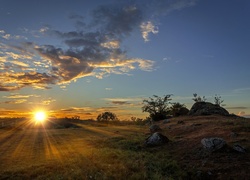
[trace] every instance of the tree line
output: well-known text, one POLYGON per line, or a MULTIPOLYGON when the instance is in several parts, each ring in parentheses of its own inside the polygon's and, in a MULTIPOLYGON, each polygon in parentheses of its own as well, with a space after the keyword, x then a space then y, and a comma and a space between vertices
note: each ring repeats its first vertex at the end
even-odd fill
MULTIPOLYGON (((150 118, 154 121, 162 120, 172 116, 176 117, 177 116, 184 115, 188 114, 189 110, 187 108, 185 104, 182 104, 178 102, 171 103, 173 94, 167 94, 169 95, 165 95, 162 97, 155 95, 153 95, 153 96, 143 100, 142 112, 146 112, 149 113, 149 118, 150 118)), ((119 120, 115 113, 109 112, 105 112, 98 115, 96 120, 100 122, 117 121, 119 120)), ((192 100, 196 103, 197 102, 206 102, 207 100, 205 96, 202 97, 195 93, 194 92, 192 100)), ((221 97, 222 96, 220 96, 216 94, 214 97, 214 104, 219 106, 223 106, 224 99, 223 101, 221 97)), ((133 121, 141 120, 141 119, 133 117, 130 119, 133 121)))

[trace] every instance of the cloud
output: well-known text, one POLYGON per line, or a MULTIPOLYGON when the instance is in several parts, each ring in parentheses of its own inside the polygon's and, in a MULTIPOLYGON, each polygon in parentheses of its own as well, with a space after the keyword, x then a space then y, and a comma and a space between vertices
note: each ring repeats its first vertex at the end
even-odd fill
POLYGON ((149 21, 148 22, 144 22, 140 25, 142 36, 145 42, 149 41, 149 33, 157 34, 159 32, 157 27, 153 25, 153 23, 149 21))
POLYGON ((246 113, 243 111, 241 111, 237 114, 240 116, 244 116, 246 113))
POLYGON ((113 89, 111 88, 105 88, 105 90, 110 91, 113 89))
POLYGON ((0 91, 7 91, 18 90, 24 87, 31 86, 37 88, 43 88, 41 89, 48 88, 48 86, 46 85, 54 84, 58 81, 58 77, 57 77, 53 75, 49 75, 45 73, 31 72, 22 72, 18 73, 0 72, 0 83, 0 91))
POLYGON ((40 95, 23 95, 16 93, 12 93, 11 95, 7 96, 3 96, 3 98, 14 99, 20 99, 21 98, 22 99, 32 97, 40 97, 40 95))
POLYGON ((132 104, 126 101, 111 101, 112 104, 117 105, 125 105, 132 104))
POLYGON ((248 109, 250 107, 239 106, 235 106, 237 107, 227 107, 227 109, 240 109, 240 110, 244 109, 248 109))
POLYGON ((16 99, 18 100, 6 101, 1 104, 21 104, 28 101, 26 100, 28 99, 16 99))
POLYGON ((69 31, 61 31, 56 29, 52 29, 53 26, 46 26, 42 27, 38 30, 31 30, 23 29, 26 33, 30 33, 37 38, 49 37, 53 39, 46 44, 39 44, 35 42, 26 42, 16 43, 16 39, 25 39, 25 37, 8 34, 4 30, 0 30, 0 36, 5 39, 4 42, 9 39, 8 46, 0 42, 0 49, 3 54, 0 58, 1 69, 0 76, 0 91, 7 91, 18 90, 25 87, 32 87, 36 89, 49 89, 53 85, 65 85, 84 77, 93 76, 101 79, 111 74, 118 74, 131 75, 131 71, 135 70, 150 71, 154 71, 154 61, 152 60, 134 57, 129 57, 122 45, 125 39, 129 37, 134 32, 140 30, 144 41, 149 41, 149 33, 157 34, 159 29, 155 25, 155 20, 151 18, 174 10, 179 10, 196 4, 194 0, 160 1, 154 1, 146 3, 138 1, 134 4, 117 4, 99 6, 90 13, 91 17, 86 18, 78 14, 70 14, 69 19, 75 22, 76 26, 69 31), (53 43, 60 40, 60 47, 53 43), (84 21, 88 18, 88 24, 84 21))

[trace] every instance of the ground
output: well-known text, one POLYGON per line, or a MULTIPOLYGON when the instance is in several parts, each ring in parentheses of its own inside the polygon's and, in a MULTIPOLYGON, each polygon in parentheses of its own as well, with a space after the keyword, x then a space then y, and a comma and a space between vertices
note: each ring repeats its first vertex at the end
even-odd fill
POLYGON ((250 135, 250 119, 245 119, 233 116, 229 117, 219 116, 191 116, 179 117, 170 119, 170 123, 164 124, 162 121, 156 122, 162 129, 161 133, 165 135, 171 140, 168 144, 158 147, 144 147, 144 140, 150 135, 149 130, 149 125, 126 125, 102 124, 95 122, 88 122, 78 123, 72 128, 59 128, 55 129, 51 128, 30 128, 23 125, 9 128, 0 128, 0 179, 168 179, 250 179, 249 168, 250 170, 250 157, 249 153, 250 145, 249 139, 250 135), (209 152, 204 150, 200 141, 206 137, 222 137, 227 143, 226 147, 216 152, 209 152), (247 149, 247 153, 238 153, 231 149, 234 144, 239 144, 247 149), (232 136, 232 132, 239 134, 236 136, 232 136))

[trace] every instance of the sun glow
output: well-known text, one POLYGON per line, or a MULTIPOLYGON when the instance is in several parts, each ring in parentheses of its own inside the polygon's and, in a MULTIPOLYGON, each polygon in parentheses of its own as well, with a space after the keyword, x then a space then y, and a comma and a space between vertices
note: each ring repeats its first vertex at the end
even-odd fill
POLYGON ((36 111, 34 117, 37 122, 43 122, 46 118, 46 113, 43 111, 38 111, 37 113, 36 111))

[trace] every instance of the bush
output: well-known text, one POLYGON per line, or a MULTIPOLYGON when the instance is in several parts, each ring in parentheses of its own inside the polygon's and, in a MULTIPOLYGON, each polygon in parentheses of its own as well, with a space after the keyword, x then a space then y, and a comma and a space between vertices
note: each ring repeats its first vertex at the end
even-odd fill
POLYGON ((118 119, 116 115, 117 114, 115 114, 111 112, 105 112, 103 113, 98 115, 97 117, 97 121, 101 121, 105 122, 112 121, 118 121, 118 119))
POLYGON ((176 116, 187 115, 189 111, 184 104, 182 104, 178 102, 177 103, 173 103, 171 107, 170 106, 171 113, 172 115, 176 117, 176 116))
POLYGON ((144 112, 148 112, 150 114, 150 118, 152 118, 152 120, 157 121, 161 120, 166 119, 167 115, 171 114, 170 113, 169 107, 167 106, 171 103, 169 102, 173 99, 169 98, 173 95, 165 95, 164 97, 160 97, 156 95, 153 95, 153 97, 149 97, 149 100, 143 100, 144 107, 143 105, 142 110, 144 112))

